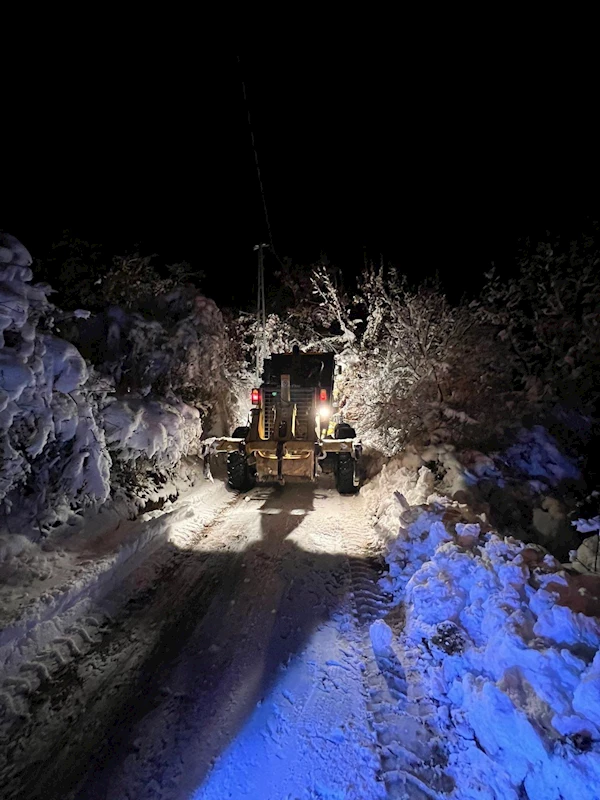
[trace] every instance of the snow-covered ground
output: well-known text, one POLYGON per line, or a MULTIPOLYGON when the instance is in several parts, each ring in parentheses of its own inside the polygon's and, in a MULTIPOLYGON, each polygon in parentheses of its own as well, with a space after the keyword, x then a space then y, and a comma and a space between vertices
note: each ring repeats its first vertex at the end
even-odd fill
POLYGON ((7 579, 0 587, 2 626, 0 630, 0 709, 3 716, 0 730, 3 737, 18 724, 29 726, 35 717, 36 703, 50 691, 61 675, 95 646, 128 596, 123 588, 135 573, 138 585, 157 568, 152 557, 165 551, 165 547, 181 547, 236 499, 220 481, 202 482, 187 488, 176 503, 166 503, 160 511, 149 512, 132 521, 124 520, 116 506, 98 517, 81 520, 81 530, 64 530, 59 540, 40 550, 26 540, 5 557, 3 565, 7 579))
POLYGON ((67 526, 41 548, 16 534, 6 540, 0 572, 3 578, 0 588, 0 666, 5 675, 15 672, 29 653, 51 645, 53 636, 64 637, 58 619, 64 617, 84 617, 90 607, 116 586, 155 550, 168 542, 179 543, 189 530, 200 528, 210 522, 219 510, 234 499, 221 482, 205 482, 199 472, 193 486, 173 486, 173 491, 182 493, 177 503, 166 502, 160 510, 146 512, 134 520, 126 520, 119 505, 108 506, 103 513, 78 520, 74 527, 67 526))
POLYGON ((174 503, 170 534, 157 549, 146 548, 144 558, 106 592, 83 591, 78 607, 37 623, 35 637, 43 649, 38 656, 25 651, 34 644, 27 638, 12 648, 11 674, 5 678, 6 707, 1 732, 7 747, 0 772, 4 798, 123 798, 244 797, 261 798, 384 798, 377 737, 369 715, 369 698, 363 675, 371 643, 357 622, 357 587, 366 580, 352 575, 370 553, 372 538, 360 497, 340 497, 333 489, 309 486, 257 489, 243 498, 226 492, 217 480, 207 492, 174 503), (41 629, 56 637, 49 646, 41 629), (17 669, 18 655, 25 653, 26 658, 17 669), (211 522, 202 514, 208 504, 211 522))
POLYGON ((379 534, 386 543, 389 574, 380 581, 403 611, 404 624, 391 644, 405 664, 411 662, 421 677, 422 694, 432 702, 437 731, 444 740, 448 757, 447 773, 456 781, 455 796, 464 799, 508 800, 526 797, 530 800, 591 800, 600 796, 600 654, 600 578, 571 573, 540 547, 497 536, 483 518, 477 518, 468 507, 433 494, 433 477, 425 467, 417 472, 392 461, 365 492, 379 534))
MULTIPOLYGON (((449 798, 456 800, 585 800, 600 797, 600 634, 598 577, 572 573, 538 546, 499 536, 467 506, 435 493, 435 476, 415 458, 391 461, 357 496, 341 497, 327 484, 258 488, 243 497, 227 491, 221 481, 203 481, 176 500, 134 522, 68 535, 38 564, 22 555, 29 586, 3 588, 5 628, 0 636, 2 667, 0 734, 0 790, 6 800, 145 799, 361 800, 449 798), (381 549, 389 569, 382 573, 381 549)), ((453 486, 461 481, 457 464, 445 474, 453 486)))

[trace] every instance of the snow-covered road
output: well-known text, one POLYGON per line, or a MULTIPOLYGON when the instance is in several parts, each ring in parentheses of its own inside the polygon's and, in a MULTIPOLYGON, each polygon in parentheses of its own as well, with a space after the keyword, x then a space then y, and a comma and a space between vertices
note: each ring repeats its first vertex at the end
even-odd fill
MULTIPOLYGON (((381 733, 373 698, 390 689, 377 685, 379 671, 370 646, 369 622, 385 610, 370 557, 371 532, 361 496, 341 497, 330 487, 302 485, 259 489, 224 506, 209 525, 155 550, 106 601, 117 610, 90 645, 34 693, 28 717, 15 717, 11 727, 9 766, 2 775, 3 798, 112 800, 252 798, 258 800, 325 798, 367 800, 408 794, 386 794, 381 757, 381 733)), ((394 737, 389 725, 384 732, 387 742, 394 737)), ((410 797, 430 796, 411 792, 410 797)))

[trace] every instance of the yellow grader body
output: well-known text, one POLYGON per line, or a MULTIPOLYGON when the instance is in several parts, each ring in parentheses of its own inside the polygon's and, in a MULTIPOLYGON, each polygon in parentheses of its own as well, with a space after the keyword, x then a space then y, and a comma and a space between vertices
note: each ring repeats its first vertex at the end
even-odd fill
POLYGON ((232 437, 224 437, 215 442, 212 449, 217 452, 228 452, 229 483, 236 489, 248 488, 255 482, 280 482, 315 481, 323 466, 329 466, 335 475, 338 490, 343 493, 352 493, 358 490, 357 464, 361 451, 361 446, 352 428, 343 422, 332 426, 333 407, 332 403, 334 362, 332 354, 301 354, 297 351, 291 354, 278 354, 265 361, 264 383, 252 392, 252 408, 249 426, 236 429, 232 437))

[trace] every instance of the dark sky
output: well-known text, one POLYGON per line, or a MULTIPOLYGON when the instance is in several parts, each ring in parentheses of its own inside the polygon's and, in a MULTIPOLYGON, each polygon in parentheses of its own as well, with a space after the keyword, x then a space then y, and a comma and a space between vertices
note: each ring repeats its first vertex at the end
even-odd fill
POLYGON ((18 100, 4 149, 0 225, 19 237, 34 254, 42 253, 64 228, 118 251, 137 244, 170 260, 187 259, 207 273, 206 290, 224 305, 254 283, 254 243, 267 239, 241 84, 245 81, 274 241, 279 254, 306 264, 324 252, 351 275, 360 269, 364 255, 393 263, 413 277, 439 272, 445 285, 464 288, 494 260, 511 260, 517 237, 551 228, 558 231, 581 230, 587 217, 598 218, 598 148, 593 145, 593 97, 577 82, 545 67, 514 73, 502 59, 489 64, 460 56, 431 66, 417 59, 409 65, 376 53, 261 49, 241 56, 241 70, 234 52, 207 57, 169 53, 109 61, 95 58, 53 61, 32 80, 18 79, 13 93, 18 100))

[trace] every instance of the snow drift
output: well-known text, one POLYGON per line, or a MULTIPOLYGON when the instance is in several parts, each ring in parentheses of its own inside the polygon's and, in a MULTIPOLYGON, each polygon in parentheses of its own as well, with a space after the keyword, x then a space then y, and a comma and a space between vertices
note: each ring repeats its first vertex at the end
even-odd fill
POLYGON ((526 797, 532 800, 597 799, 600 782, 600 578, 574 574, 539 546, 496 535, 484 519, 478 518, 467 506, 430 492, 434 477, 405 468, 395 468, 395 482, 390 482, 390 468, 371 484, 370 502, 379 534, 388 542, 386 558, 390 571, 381 584, 405 610, 405 625, 398 644, 420 667, 424 695, 435 700, 440 729, 450 745, 450 766, 461 799, 509 800, 526 797))

